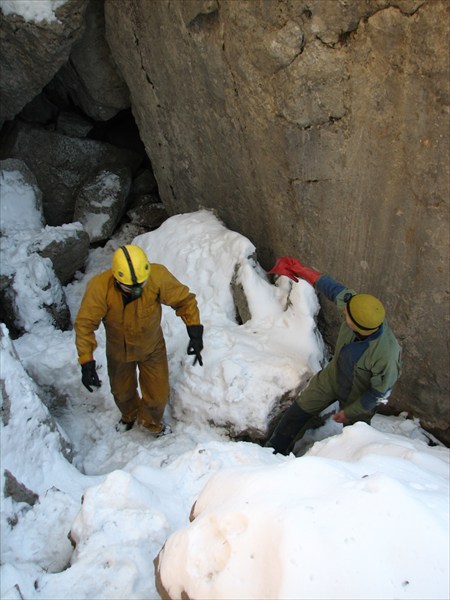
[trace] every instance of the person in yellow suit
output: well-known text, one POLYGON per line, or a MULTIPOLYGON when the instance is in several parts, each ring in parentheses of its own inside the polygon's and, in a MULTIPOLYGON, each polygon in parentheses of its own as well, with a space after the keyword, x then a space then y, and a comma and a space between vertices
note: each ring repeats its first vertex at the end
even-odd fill
POLYGON ((169 394, 169 376, 165 342, 161 326, 162 304, 172 307, 185 324, 189 337, 188 354, 195 355, 194 365, 198 362, 202 367, 203 331, 195 294, 173 276, 165 266, 149 262, 145 252, 137 245, 124 245, 117 249, 113 255, 112 268, 95 276, 89 281, 74 324, 78 357, 82 372, 82 383, 91 392, 101 385, 97 372, 93 354, 97 345, 95 333, 102 321, 106 332, 106 351, 109 381, 115 402, 121 413, 121 418, 116 427, 118 431, 130 430, 136 421, 151 432, 160 435, 164 433, 166 427, 162 421, 169 394), (138 392, 137 371, 139 375, 140 396, 138 392))

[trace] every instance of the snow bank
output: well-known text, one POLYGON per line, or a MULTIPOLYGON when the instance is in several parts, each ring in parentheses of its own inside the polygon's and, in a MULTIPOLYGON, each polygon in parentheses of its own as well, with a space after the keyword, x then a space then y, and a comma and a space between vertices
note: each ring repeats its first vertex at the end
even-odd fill
POLYGON ((441 448, 429 448, 423 442, 406 440, 402 437, 378 432, 363 422, 344 429, 343 434, 317 444, 307 456, 268 467, 251 467, 222 470, 210 480, 196 502, 193 522, 175 533, 168 539, 159 559, 160 576, 163 588, 171 598, 180 598, 184 592, 190 598, 204 599, 343 598, 449 598, 448 572, 449 556, 448 533, 448 450, 441 448))
POLYGON ((185 328, 170 308, 164 311, 164 328, 169 350, 171 381, 173 393, 171 402, 175 418, 224 427, 233 435, 238 436, 250 430, 262 438, 266 435, 268 420, 285 394, 292 394, 303 385, 313 373, 319 370, 323 356, 323 344, 317 331, 315 319, 319 306, 313 287, 303 281, 295 285, 285 279, 277 286, 272 285, 254 257, 255 248, 247 238, 226 228, 210 211, 199 212, 174 216, 155 231, 138 237, 133 241, 146 251, 150 261, 164 264, 197 295, 202 322, 205 328, 203 357, 204 367, 192 366, 192 360, 186 357, 187 338, 185 328), (252 318, 241 326, 236 320, 236 310, 231 290, 232 280, 243 288, 252 318))

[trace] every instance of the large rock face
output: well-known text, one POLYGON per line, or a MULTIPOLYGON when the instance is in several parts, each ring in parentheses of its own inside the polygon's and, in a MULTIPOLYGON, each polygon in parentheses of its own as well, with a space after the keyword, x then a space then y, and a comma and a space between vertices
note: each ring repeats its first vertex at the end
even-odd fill
POLYGON ((11 119, 29 102, 33 99, 52 78, 58 70, 68 59, 72 46, 82 36, 84 29, 84 15, 89 0, 68 0, 55 11, 55 19, 51 21, 27 21, 21 15, 5 14, 0 10, 0 41, 1 45, 0 64, 1 71, 0 86, 1 101, 0 106, 0 124, 11 119))
POLYGON ((199 206, 215 208, 228 227, 242 232, 256 244, 262 265, 271 266, 276 255, 292 255, 357 289, 379 295, 386 304, 389 319, 404 348, 404 373, 391 402, 396 409, 408 410, 430 428, 448 429, 447 281, 448 277, 448 113, 448 1, 411 0, 326 0, 255 2, 196 0, 188 2, 154 2, 131 0, 105 3, 106 35, 113 55, 130 89, 133 111, 153 166, 162 200, 170 213, 197 210, 199 206))
POLYGON ((86 13, 85 25, 85 33, 79 42, 75 44, 70 55, 70 59, 61 69, 50 86, 49 92, 56 94, 60 97, 72 102, 83 110, 85 114, 95 120, 104 121, 112 118, 121 110, 129 108, 129 96, 128 89, 112 60, 109 49, 104 36, 104 17, 103 0, 90 0, 86 13))

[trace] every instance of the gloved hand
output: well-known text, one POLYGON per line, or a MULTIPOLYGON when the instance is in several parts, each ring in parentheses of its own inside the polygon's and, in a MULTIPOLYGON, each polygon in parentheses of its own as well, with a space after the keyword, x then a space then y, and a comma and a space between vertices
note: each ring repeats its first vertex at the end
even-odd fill
POLYGON ((350 421, 345 415, 343 410, 341 410, 338 412, 332 417, 335 422, 345 424, 350 423, 350 421))
POLYGON ((198 360, 200 366, 203 366, 201 352, 203 349, 203 325, 191 325, 187 326, 187 330, 190 340, 187 350, 187 355, 196 355, 193 364, 194 366, 198 360))
POLYGON ((284 275, 296 282, 298 282, 298 278, 302 278, 312 285, 313 285, 322 274, 315 270, 302 264, 296 259, 289 257, 283 257, 277 259, 275 266, 270 270, 266 272, 269 274, 275 274, 284 275))
POLYGON ((94 360, 88 362, 81 365, 82 375, 82 382, 85 387, 91 392, 93 391, 91 386, 100 387, 102 382, 99 379, 96 369, 96 364, 94 360))

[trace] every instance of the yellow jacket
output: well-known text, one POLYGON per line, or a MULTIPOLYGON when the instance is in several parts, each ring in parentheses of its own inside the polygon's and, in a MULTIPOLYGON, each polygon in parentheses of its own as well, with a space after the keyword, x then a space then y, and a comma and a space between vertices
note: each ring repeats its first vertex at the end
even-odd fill
POLYGON ((201 323, 195 294, 191 293, 189 288, 177 280, 162 264, 151 264, 150 276, 140 298, 134 300, 124 305, 122 292, 117 288, 111 269, 95 276, 89 281, 75 322, 76 343, 80 365, 92 360, 96 344, 95 332, 103 320, 106 332, 106 354, 115 360, 125 362, 144 360, 154 351, 163 338, 161 326, 162 304, 171 306, 186 325, 196 325, 201 323))

